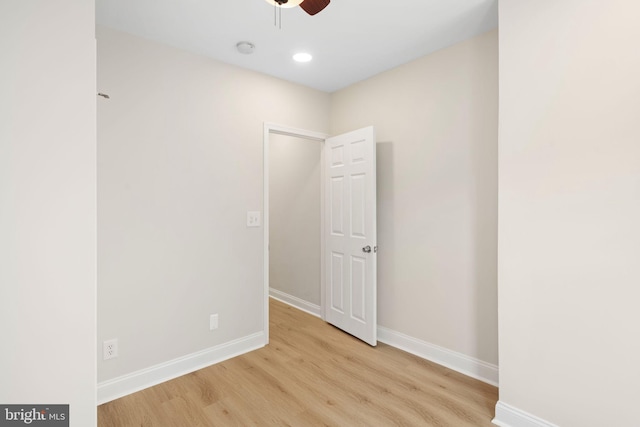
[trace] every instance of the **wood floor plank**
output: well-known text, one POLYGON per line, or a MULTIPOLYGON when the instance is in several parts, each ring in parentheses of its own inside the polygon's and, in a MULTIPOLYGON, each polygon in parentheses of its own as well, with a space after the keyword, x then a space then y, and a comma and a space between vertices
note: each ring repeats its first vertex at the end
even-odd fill
POLYGON ((98 427, 183 426, 325 426, 399 426, 490 427, 497 398, 497 388, 384 344, 371 347, 315 317, 272 299, 270 306, 270 344, 266 347, 102 405, 98 409, 98 427))

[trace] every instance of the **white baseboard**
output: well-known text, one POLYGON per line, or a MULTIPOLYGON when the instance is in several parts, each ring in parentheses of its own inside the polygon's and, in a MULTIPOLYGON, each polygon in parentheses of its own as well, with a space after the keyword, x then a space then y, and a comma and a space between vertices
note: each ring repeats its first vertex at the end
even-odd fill
POLYGON ((97 389, 98 405, 108 402, 144 389, 195 371, 265 346, 265 336, 263 331, 191 354, 157 365, 110 380, 99 383, 97 389))
POLYGON ((377 331, 379 341, 400 349, 420 357, 431 361, 471 377, 492 385, 498 386, 498 366, 477 359, 409 336, 380 326, 378 326, 377 331))
POLYGON ((495 417, 492 421, 493 424, 502 427, 559 427, 556 425, 548 422, 524 411, 518 409, 502 402, 498 401, 495 411, 495 417))
POLYGON ((270 297, 313 315, 317 317, 321 317, 321 307, 319 306, 283 292, 273 288, 270 288, 269 291, 270 297))

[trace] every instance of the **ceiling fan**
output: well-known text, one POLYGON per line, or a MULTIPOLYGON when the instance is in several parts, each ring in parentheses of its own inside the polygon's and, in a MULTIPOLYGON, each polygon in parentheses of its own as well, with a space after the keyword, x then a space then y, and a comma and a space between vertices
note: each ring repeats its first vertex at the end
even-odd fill
POLYGON ((295 7, 299 5, 305 12, 312 16, 322 11, 330 2, 330 0, 265 0, 270 4, 284 8, 290 8, 295 7))

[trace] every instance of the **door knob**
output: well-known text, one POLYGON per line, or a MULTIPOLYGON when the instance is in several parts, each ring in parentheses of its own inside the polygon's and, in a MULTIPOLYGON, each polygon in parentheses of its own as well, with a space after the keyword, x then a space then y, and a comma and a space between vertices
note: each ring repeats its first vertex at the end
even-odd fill
POLYGON ((365 253, 371 253, 372 249, 371 250, 371 246, 368 245, 364 247, 363 246, 362 251, 365 253))

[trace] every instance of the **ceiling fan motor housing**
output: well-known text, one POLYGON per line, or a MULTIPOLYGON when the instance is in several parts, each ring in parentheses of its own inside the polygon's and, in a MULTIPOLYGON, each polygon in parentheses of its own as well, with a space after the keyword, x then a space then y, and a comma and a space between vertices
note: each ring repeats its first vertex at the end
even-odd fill
POLYGON ((310 15, 314 15, 318 13, 324 9, 330 2, 330 0, 292 0, 291 2, 288 0, 266 0, 268 3, 282 7, 291 8, 299 5, 306 13, 310 15))

